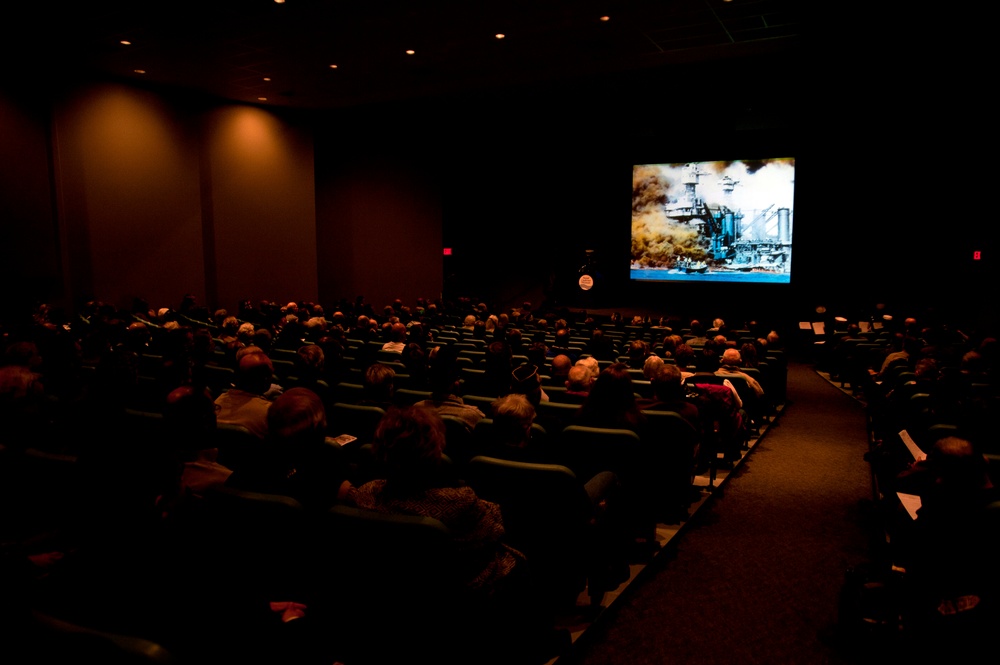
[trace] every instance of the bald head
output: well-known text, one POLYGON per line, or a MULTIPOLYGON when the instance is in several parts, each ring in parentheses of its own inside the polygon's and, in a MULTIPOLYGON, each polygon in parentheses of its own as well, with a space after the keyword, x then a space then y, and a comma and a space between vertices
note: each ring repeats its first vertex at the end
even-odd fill
POLYGON ((741 355, 739 350, 730 348, 723 351, 722 360, 723 364, 730 365, 739 365, 742 360, 741 355))
POLYGON ((268 356, 261 351, 243 354, 239 359, 237 382, 241 389, 258 394, 264 394, 269 388, 274 372, 273 364, 268 356))
POLYGON ((551 359, 551 371, 554 376, 565 376, 569 373, 570 369, 573 365, 573 360, 567 355, 563 354, 559 354, 551 359))

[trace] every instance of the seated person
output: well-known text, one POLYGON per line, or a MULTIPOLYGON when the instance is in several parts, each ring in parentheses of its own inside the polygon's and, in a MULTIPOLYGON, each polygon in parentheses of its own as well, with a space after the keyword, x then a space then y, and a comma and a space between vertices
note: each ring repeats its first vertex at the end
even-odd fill
POLYGON ((740 351, 734 348, 727 348, 722 355, 720 368, 716 373, 722 375, 736 375, 744 378, 752 389, 759 400, 764 399, 764 391, 759 382, 748 374, 742 371, 742 357, 740 351))
POLYGON ((702 428, 702 424, 697 406, 687 399, 687 393, 685 389, 681 370, 674 365, 660 364, 651 379, 651 383, 654 393, 654 397, 648 399, 644 398, 638 400, 639 408, 644 411, 666 411, 675 412, 692 425, 700 435, 702 428))
POLYGON ((452 347, 437 347, 429 371, 429 381, 432 395, 430 399, 420 401, 417 405, 429 407, 441 415, 455 416, 464 422, 471 433, 478 421, 486 416, 476 405, 466 404, 458 394, 461 384, 461 375, 457 360, 457 353, 452 347))
MULTIPOLYGON (((267 355, 259 350, 240 355, 236 381, 234 386, 220 395, 215 401, 217 409, 217 422, 222 423, 230 423, 244 426, 261 439, 267 435, 267 412, 272 402, 264 396, 272 390, 273 365, 267 355)), ((244 351, 256 347, 246 347, 244 351)))
POLYGON ((947 636, 937 631, 966 626, 984 628, 975 621, 984 621, 996 601, 998 581, 995 570, 993 534, 987 521, 987 506, 998 499, 997 490, 988 472, 986 460, 967 439, 947 437, 937 441, 924 459, 917 460, 897 477, 897 490, 920 496, 921 504, 913 521, 905 516, 893 541, 897 561, 904 563, 911 588, 911 618, 921 637, 928 637, 930 647, 947 636))
POLYGON ((395 372, 392 367, 381 363, 374 363, 365 370, 362 381, 363 396, 358 404, 370 406, 376 406, 386 410, 392 407, 394 403, 394 390, 395 372))
POLYGON ((382 345, 382 350, 401 353, 405 347, 408 340, 408 330, 404 324, 400 322, 396 322, 391 325, 389 329, 389 341, 382 345))
POLYGON ((511 393, 498 399, 492 404, 493 424, 493 437, 491 443, 484 452, 489 456, 516 461, 538 463, 557 463, 552 453, 532 437, 532 427, 536 415, 535 408, 526 396, 521 394, 511 393))
POLYGON ((224 484, 233 471, 217 462, 218 450, 213 444, 212 436, 216 428, 216 413, 212 398, 207 390, 200 391, 190 386, 181 386, 172 391, 167 397, 164 409, 164 432, 183 466, 179 490, 182 498, 187 496, 200 497, 207 489, 224 484))
POLYGON ((565 384, 567 390, 564 394, 564 399, 569 402, 573 403, 582 404, 586 399, 594 382, 595 378, 588 367, 579 363, 570 368, 565 384))
POLYGON ((542 401, 549 401, 548 396, 543 390, 541 382, 541 378, 538 372, 538 366, 528 363, 524 363, 513 370, 511 377, 510 392, 518 394, 525 395, 532 404, 535 405, 542 401))
POLYGON ((563 354, 558 354, 551 359, 548 379, 543 378, 543 383, 547 385, 562 386, 566 380, 568 373, 574 362, 570 356, 563 354))
POLYGON ((453 486, 444 479, 449 475, 443 469, 442 456, 445 440, 445 425, 432 409, 420 406, 391 410, 379 425, 373 447, 375 456, 384 467, 385 478, 371 481, 348 492, 347 501, 358 507, 383 512, 425 516, 440 520, 451 529, 461 547, 478 566, 470 570, 465 585, 471 591, 491 594, 524 560, 523 554, 503 543, 504 531, 499 506, 478 498, 472 489, 466 486, 453 486))
POLYGON ((310 509, 324 510, 346 496, 351 486, 347 479, 350 474, 346 461, 335 444, 328 443, 326 439, 327 420, 322 402, 318 395, 305 388, 293 388, 286 391, 271 404, 267 413, 268 431, 261 454, 247 465, 234 472, 227 481, 227 485, 250 491, 291 496, 310 509))

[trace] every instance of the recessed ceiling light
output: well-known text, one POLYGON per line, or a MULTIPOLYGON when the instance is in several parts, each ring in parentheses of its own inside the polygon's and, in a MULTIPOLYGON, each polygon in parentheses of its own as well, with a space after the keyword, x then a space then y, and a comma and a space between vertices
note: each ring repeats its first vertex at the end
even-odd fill
POLYGON ((273 1, 277 4, 284 4, 285 2, 285 0, 275 0, 273 1))
POLYGON ((411 49, 406 50, 406 52, 407 55, 413 55, 415 54, 415 50, 411 49))
POLYGON ((140 69, 136 69, 135 68, 134 73, 139 74, 145 74, 146 72, 146 70, 140 69))
POLYGON ((604 22, 608 22, 610 19, 610 17, 606 15, 600 17, 600 21, 604 22))
POLYGON ((267 101, 267 98, 265 97, 258 97, 257 99, 260 101, 267 101))
POLYGON ((338 67, 338 65, 336 64, 331 64, 328 66, 332 69, 337 69, 338 67))
POLYGON ((271 78, 269 77, 263 77, 263 81, 268 82, 272 81, 271 80, 271 78))
POLYGON ((495 35, 496 39, 503 39, 505 38, 505 34, 503 33, 498 33, 495 35))
POLYGON ((127 40, 122 40, 121 39, 120 44, 125 45, 131 45, 131 42, 127 40))

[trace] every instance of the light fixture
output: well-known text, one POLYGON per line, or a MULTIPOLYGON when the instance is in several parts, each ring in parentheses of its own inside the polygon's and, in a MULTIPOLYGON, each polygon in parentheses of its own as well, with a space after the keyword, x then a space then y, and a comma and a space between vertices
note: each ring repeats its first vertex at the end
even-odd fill
POLYGON ((337 69, 338 67, 338 65, 336 64, 331 64, 330 63, 329 68, 333 69, 337 69))
POLYGON ((146 72, 146 70, 140 69, 136 69, 135 68, 134 73, 139 74, 145 74, 146 72))
POLYGON ((268 82, 272 81, 271 80, 271 78, 269 77, 263 77, 263 81, 268 82))
POLYGON ((415 54, 415 50, 411 49, 408 49, 404 52, 408 55, 413 55, 415 54))
POLYGON ((120 40, 120 44, 123 45, 131 45, 131 42, 128 40, 120 40))
POLYGON ((608 22, 610 19, 610 17, 606 15, 600 17, 600 21, 604 22, 608 22))
POLYGON ((505 34, 503 33, 498 33, 495 35, 496 39, 503 39, 505 38, 505 34))

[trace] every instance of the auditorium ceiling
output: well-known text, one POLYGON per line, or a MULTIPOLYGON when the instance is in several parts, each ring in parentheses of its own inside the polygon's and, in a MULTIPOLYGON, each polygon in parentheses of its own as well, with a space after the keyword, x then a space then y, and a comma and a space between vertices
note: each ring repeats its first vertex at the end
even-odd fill
POLYGON ((36 79, 85 74, 203 92, 226 100, 305 109, 331 109, 524 85, 539 85, 646 71, 676 64, 739 61, 749 56, 790 53, 799 45, 801 33, 800 1, 786 0, 524 0, 502 2, 467 0, 350 2, 327 0, 208 0, 201 2, 146 0, 70 3, 41 0, 24 7, 20 21, 8 21, 2 55, 36 79))

